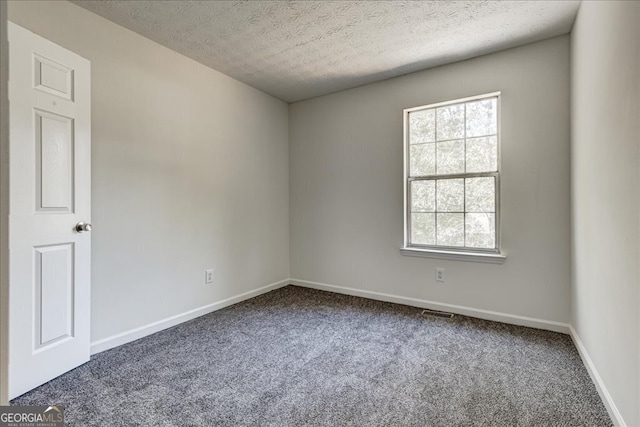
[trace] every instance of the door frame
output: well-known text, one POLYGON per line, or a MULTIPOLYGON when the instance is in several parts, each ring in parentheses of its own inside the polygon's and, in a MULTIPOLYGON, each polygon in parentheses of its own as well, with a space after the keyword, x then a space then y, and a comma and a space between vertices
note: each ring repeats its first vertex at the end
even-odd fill
POLYGON ((8 222, 9 204, 9 117, 8 84, 9 59, 7 2, 0 1, 0 93, 4 94, 0 98, 0 405, 8 405, 8 375, 9 371, 8 360, 8 338, 9 280, 9 255, 8 222))

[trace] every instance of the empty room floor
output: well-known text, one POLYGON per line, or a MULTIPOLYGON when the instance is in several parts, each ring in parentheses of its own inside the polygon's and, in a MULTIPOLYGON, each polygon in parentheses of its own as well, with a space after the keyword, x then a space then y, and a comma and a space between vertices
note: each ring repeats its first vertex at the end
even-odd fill
POLYGON ((301 425, 406 426, 467 426, 471 425, 524 426, 608 426, 612 424, 573 343, 568 335, 460 316, 448 319, 422 315, 422 309, 292 286, 288 286, 94 356, 90 362, 12 401, 15 405, 58 404, 65 407, 65 418, 69 425, 82 426, 126 425, 199 426, 296 426, 301 425))

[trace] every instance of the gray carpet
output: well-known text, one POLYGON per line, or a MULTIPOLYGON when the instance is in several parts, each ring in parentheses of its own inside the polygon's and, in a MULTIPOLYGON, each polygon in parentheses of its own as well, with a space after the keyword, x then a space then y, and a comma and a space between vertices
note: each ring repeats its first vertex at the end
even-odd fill
POLYGON ((70 426, 303 426, 608 426, 612 424, 569 336, 561 334, 459 316, 451 320, 421 316, 421 309, 289 286, 97 355, 86 364, 14 400, 11 404, 60 404, 66 407, 65 414, 70 426))

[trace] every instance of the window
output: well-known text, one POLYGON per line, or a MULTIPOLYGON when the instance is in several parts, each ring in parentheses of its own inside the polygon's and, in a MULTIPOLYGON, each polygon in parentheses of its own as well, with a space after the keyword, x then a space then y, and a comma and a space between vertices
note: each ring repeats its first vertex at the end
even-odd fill
POLYGON ((499 254, 499 93, 485 95, 408 109, 404 110, 405 144, 405 249, 439 252, 489 254, 499 254))

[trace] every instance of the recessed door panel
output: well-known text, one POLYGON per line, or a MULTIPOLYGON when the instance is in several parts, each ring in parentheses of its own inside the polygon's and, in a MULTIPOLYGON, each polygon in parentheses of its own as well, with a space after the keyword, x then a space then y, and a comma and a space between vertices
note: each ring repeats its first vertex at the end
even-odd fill
POLYGON ((55 61, 44 57, 38 54, 34 54, 34 88, 55 95, 68 100, 73 100, 73 83, 74 74, 72 69, 55 61))
POLYGON ((36 175, 36 210, 47 211, 72 212, 73 208, 72 204, 73 198, 73 119, 46 112, 36 110, 36 175))
POLYGON ((35 248, 35 298, 34 305, 36 317, 35 350, 43 346, 57 342, 62 339, 73 336, 73 305, 74 283, 73 271, 74 263, 74 247, 73 243, 40 247, 35 248))

